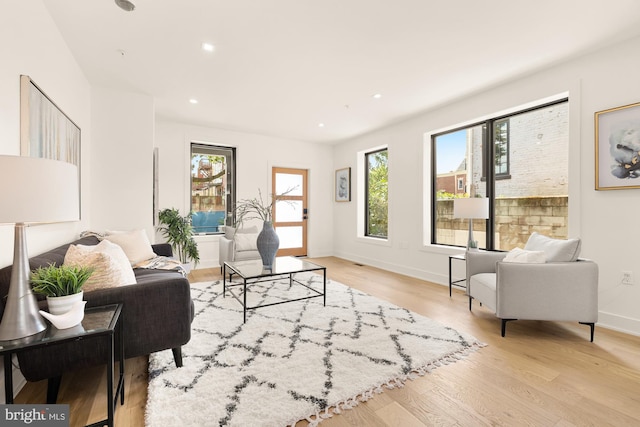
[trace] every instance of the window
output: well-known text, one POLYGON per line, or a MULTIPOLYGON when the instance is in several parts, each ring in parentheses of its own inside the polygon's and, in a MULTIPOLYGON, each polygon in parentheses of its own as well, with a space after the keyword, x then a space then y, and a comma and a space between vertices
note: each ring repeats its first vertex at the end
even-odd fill
POLYGON ((463 191, 464 189, 464 179, 462 178, 457 178, 457 190, 459 191, 463 191))
POLYGON ((366 174, 365 179, 365 225, 365 235, 370 237, 383 238, 387 239, 388 233, 388 150, 385 148, 381 150, 365 153, 365 170, 366 174))
POLYGON ((566 238, 568 230, 568 153, 569 149, 568 100, 564 99, 499 117, 495 117, 475 124, 432 135, 431 142, 432 192, 431 243, 444 245, 465 246, 468 232, 468 219, 453 218, 453 199, 461 197, 488 197, 490 206, 488 220, 473 220, 474 237, 479 241, 480 248, 496 250, 509 250, 515 247, 523 247, 531 233, 535 231, 556 238, 566 238), (452 191, 451 174, 464 177, 465 193, 459 192, 459 179, 457 191, 452 191))
POLYGON ((191 209, 193 226, 195 234, 208 234, 221 232, 221 226, 233 224, 233 206, 235 206, 235 148, 210 145, 195 143, 191 143, 190 171, 191 191, 191 209))

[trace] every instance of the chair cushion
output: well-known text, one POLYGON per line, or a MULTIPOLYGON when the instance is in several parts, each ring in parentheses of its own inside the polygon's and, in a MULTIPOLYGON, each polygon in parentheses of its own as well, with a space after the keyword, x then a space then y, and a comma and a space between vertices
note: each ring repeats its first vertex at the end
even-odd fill
POLYGON ((546 256, 544 251, 536 251, 524 250, 520 248, 515 248, 509 251, 503 260, 504 262, 523 263, 546 263, 546 256))
POLYGON ((225 238, 229 240, 233 240, 237 233, 238 234, 244 234, 242 233, 251 234, 258 233, 258 229, 257 226, 253 226, 245 228, 240 228, 236 229, 236 228, 230 226, 226 226, 225 229, 225 238))
POLYGON ((257 241, 258 233, 237 233, 234 239, 236 247, 236 252, 251 251, 257 251, 257 241))
POLYGON ((529 237, 524 249, 530 251, 544 251, 547 262, 569 262, 576 261, 579 257, 581 246, 581 239, 566 239, 568 240, 554 239, 535 232, 529 237))
POLYGON ((497 276, 496 273, 479 273, 470 277, 470 295, 495 313, 497 304, 496 289, 497 276))

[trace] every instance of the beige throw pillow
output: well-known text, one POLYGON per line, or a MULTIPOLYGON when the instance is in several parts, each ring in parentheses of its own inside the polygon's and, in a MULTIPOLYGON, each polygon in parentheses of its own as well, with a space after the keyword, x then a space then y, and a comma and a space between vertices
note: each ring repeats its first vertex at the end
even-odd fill
POLYGON ((116 234, 108 234, 104 239, 116 244, 121 247, 129 260, 131 265, 133 265, 157 256, 153 251, 149 240, 145 230, 142 229, 126 232, 119 232, 116 234))
POLYGON ((94 272, 83 287, 83 291, 90 291, 94 290, 132 284, 136 284, 136 278, 130 263, 122 248, 108 240, 104 240, 97 245, 92 246, 80 245, 71 245, 66 253, 64 261, 64 265, 83 266, 94 267, 94 272))

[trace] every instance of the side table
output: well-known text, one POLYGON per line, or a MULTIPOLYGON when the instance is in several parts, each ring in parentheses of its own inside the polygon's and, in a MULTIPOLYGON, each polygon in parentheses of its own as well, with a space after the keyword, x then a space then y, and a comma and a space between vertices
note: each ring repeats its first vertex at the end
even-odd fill
POLYGON ((95 427, 107 425, 113 427, 114 423, 114 414, 117 401, 119 396, 122 406, 124 402, 124 346, 122 322, 120 318, 122 303, 103 306, 93 307, 85 309, 85 315, 81 324, 71 328, 60 330, 49 324, 46 330, 24 339, 7 342, 0 342, 0 355, 4 355, 4 366, 5 398, 6 404, 13 404, 12 364, 11 360, 13 354, 21 352, 25 350, 57 345, 71 341, 77 341, 92 337, 102 336, 107 340, 109 355, 107 365, 107 419, 92 424, 87 427, 95 427), (115 329, 118 328, 119 336, 119 380, 114 394, 114 383, 113 379, 115 355, 115 329))
POLYGON ((466 289, 466 286, 460 285, 458 284, 462 282, 466 282, 466 278, 457 280, 453 280, 452 275, 452 261, 457 260, 466 261, 465 254, 459 254, 455 255, 449 255, 449 288, 450 298, 452 295, 452 286, 460 287, 466 289))

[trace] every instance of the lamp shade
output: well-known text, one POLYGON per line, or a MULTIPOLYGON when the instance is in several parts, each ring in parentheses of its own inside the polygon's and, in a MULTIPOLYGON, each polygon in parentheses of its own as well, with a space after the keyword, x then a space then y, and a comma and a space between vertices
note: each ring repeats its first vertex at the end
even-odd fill
POLYGON ((454 218, 477 219, 484 219, 488 218, 488 198, 460 198, 458 199, 454 199, 454 212, 453 214, 454 218))
POLYGON ((0 223, 9 224, 21 223, 25 224, 34 223, 53 223, 79 220, 79 195, 78 172, 77 166, 66 162, 48 159, 5 155, 0 155, 0 198, 2 205, 0 212, 0 223))

